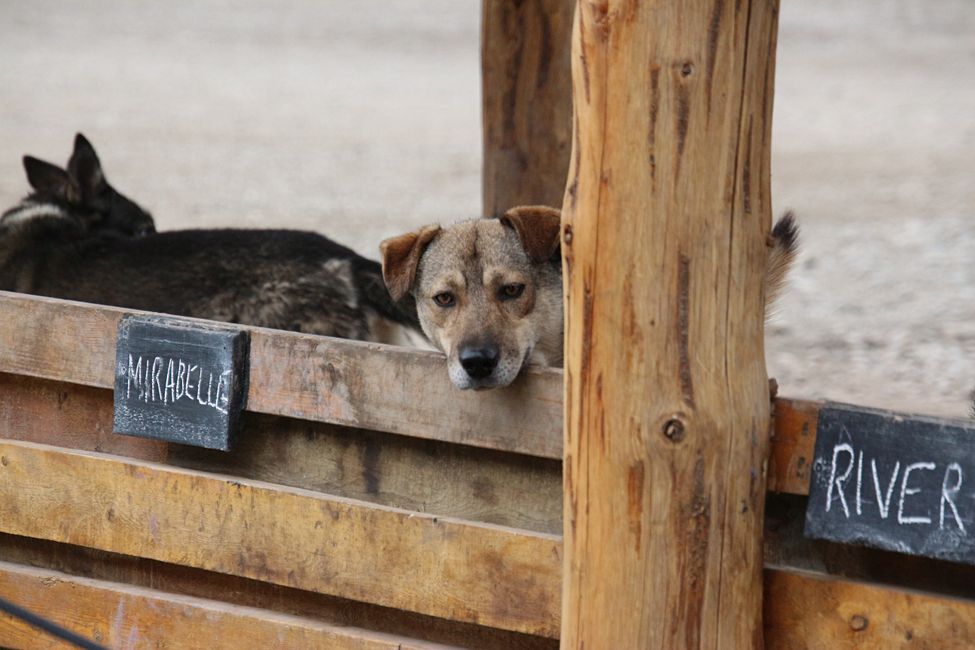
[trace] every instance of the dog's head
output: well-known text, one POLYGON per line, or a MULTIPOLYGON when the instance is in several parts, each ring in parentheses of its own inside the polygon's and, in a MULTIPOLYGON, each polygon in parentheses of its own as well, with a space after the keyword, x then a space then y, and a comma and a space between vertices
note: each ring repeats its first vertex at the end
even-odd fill
POLYGON ((24 156, 23 161, 28 180, 35 192, 29 199, 40 202, 51 202, 64 208, 69 217, 74 219, 89 232, 102 232, 130 236, 140 236, 155 232, 154 222, 150 214, 140 206, 117 191, 108 183, 95 150, 87 139, 80 132, 75 139, 74 149, 66 170, 31 156, 24 156))
POLYGON ((447 355, 450 379, 460 389, 485 389, 510 384, 528 361, 553 365, 562 363, 563 330, 559 211, 548 207, 530 206, 511 209, 499 219, 479 219, 445 227, 431 226, 384 241, 381 246, 384 279, 394 301, 410 293, 415 297, 421 327, 433 343, 447 355))

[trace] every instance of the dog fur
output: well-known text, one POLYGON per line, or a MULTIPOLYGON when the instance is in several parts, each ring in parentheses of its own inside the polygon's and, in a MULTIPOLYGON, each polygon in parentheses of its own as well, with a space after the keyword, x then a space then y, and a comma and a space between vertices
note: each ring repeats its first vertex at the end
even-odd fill
POLYGON ((0 217, 0 289, 142 310, 383 343, 423 345, 412 297, 394 303, 384 287, 380 264, 316 233, 290 230, 189 230, 155 233, 148 213, 109 186, 92 147, 80 134, 67 171, 27 156, 24 167, 36 192, 0 217))
MULTIPOLYGON (((442 227, 434 225, 384 241, 381 245, 384 279, 394 301, 411 295, 415 298, 420 325, 431 342, 447 355, 449 377, 459 389, 486 389, 510 384, 527 363, 560 367, 563 361, 563 304, 560 247, 561 212, 546 206, 522 206, 508 211, 498 219, 479 219, 442 227)), ((776 224, 769 238, 770 251, 766 281, 767 306, 773 304, 797 250, 797 229, 793 215, 788 214, 776 224)))
POLYGON ((120 193, 108 183, 94 148, 84 135, 77 133, 75 139, 73 152, 65 169, 28 155, 23 157, 23 165, 33 192, 23 199, 21 203, 0 215, 0 227, 8 233, 22 224, 28 225, 28 231, 39 226, 47 218, 72 221, 81 231, 92 233, 111 233, 123 236, 140 236, 155 232, 155 225, 151 215, 143 208, 120 193))

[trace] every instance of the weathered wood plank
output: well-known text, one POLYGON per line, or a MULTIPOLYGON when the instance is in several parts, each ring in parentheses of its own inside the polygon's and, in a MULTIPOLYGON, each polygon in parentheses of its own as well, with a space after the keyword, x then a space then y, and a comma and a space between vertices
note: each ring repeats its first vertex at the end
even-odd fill
MULTIPOLYGON (((247 409, 251 411, 333 423, 549 458, 561 458, 561 371, 550 369, 533 369, 508 388, 480 393, 455 390, 448 379, 442 356, 432 352, 248 327, 251 332, 251 369, 247 409)), ((0 292, 0 371, 104 388, 112 388, 117 324, 127 310, 0 292)))
POLYGON ((561 409, 561 372, 550 369, 534 369, 507 388, 483 392, 459 391, 451 385, 442 356, 438 353, 328 338, 253 329, 251 355, 252 363, 248 410, 326 422, 550 458, 559 457, 558 428, 561 409))
POLYGON ((112 434, 112 394, 107 390, 0 373, 0 428, 8 438, 78 449, 111 453, 307 489, 415 511, 554 534, 561 533, 561 463, 552 460, 320 423, 253 413, 244 414, 238 448, 228 453, 203 450, 154 442, 112 434))
MULTIPOLYGON (((533 370, 511 390, 472 394, 452 389, 443 370, 441 357, 433 353, 267 330, 252 330, 264 349, 261 358, 263 379, 257 383, 252 375, 248 410, 371 429, 555 459, 562 459, 562 371, 555 369, 533 370), (347 397, 329 395, 329 387, 341 394, 343 382, 358 385, 347 397), (320 384, 306 376, 317 372, 326 379, 320 384), (388 388, 399 381, 399 391, 388 388)), ((9 293, 0 291, 0 382, 5 373, 111 389, 116 327, 125 310, 9 293)), ((769 473, 770 490, 808 494, 808 468, 815 439, 815 416, 822 403, 780 398, 776 400, 775 435, 769 473)), ((146 446, 111 435, 109 430, 101 431, 97 450, 160 461, 164 456, 163 445, 146 446)), ((80 434, 86 427, 72 425, 73 419, 82 417, 80 406, 61 412, 64 434, 80 434)), ((76 443, 50 443, 86 449, 76 443)))
POLYGON ((771 213, 769 165, 777 2, 714 2, 710 0, 675 3, 578 2, 572 55, 575 120, 572 163, 563 204, 563 253, 566 285, 565 446, 563 648, 757 648, 761 637, 761 539, 770 417, 763 344, 764 278, 771 213))
POLYGON ((519 455, 319 423, 247 413, 237 450, 226 453, 174 446, 170 450, 168 464, 261 480, 435 515, 501 525, 550 534, 561 534, 561 464, 554 460, 519 455))
MULTIPOLYGON (((357 628, 336 626, 309 619, 116 583, 77 577, 62 573, 0 562, 0 592, 20 605, 94 641, 111 648, 156 647, 201 648, 319 648, 359 650, 432 650, 452 647, 357 628)), ((0 644, 7 647, 54 648, 63 645, 17 619, 0 613, 0 644)))
POLYGON ((138 459, 164 462, 167 457, 167 444, 162 442, 112 434, 112 393, 103 389, 38 379, 33 377, 0 372, 0 435, 6 438, 66 447, 81 450, 111 453, 138 459))
POLYGON ((774 432, 769 467, 768 489, 772 491, 803 495, 808 494, 811 464, 813 460, 819 409, 823 406, 822 402, 777 398, 775 402, 774 413, 774 432))
POLYGON ((898 648, 939 650, 968 649, 975 643, 975 603, 811 575, 780 571, 765 571, 765 639, 768 650, 808 650, 828 648, 832 650, 892 650, 898 648))
POLYGON ((560 548, 555 536, 450 520, 262 483, 87 452, 70 451, 25 442, 1 442, 0 447, 0 531, 79 545, 251 578, 440 617, 551 637, 558 634, 560 548))
POLYGON ((975 600, 975 566, 961 564, 869 548, 806 538, 803 533, 806 498, 785 494, 770 494, 767 512, 765 538, 765 568, 798 572, 810 572, 895 588, 926 591, 947 596, 975 600))
POLYGON ((335 626, 354 627, 454 646, 504 650, 552 650, 558 646, 557 640, 453 621, 248 579, 168 563, 55 542, 0 533, 0 560, 95 579, 121 583, 189 596, 309 618, 335 626))
POLYGON ((482 4, 481 33, 483 163, 483 215, 496 216, 517 205, 561 205, 570 153, 572 123, 570 41, 575 0, 534 0, 530 2, 512 2, 508 0, 484 0, 482 4))

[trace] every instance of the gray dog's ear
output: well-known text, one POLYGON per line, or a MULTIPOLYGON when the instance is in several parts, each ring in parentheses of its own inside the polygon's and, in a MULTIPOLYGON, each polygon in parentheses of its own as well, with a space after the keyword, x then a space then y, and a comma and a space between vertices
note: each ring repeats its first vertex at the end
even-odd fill
POLYGON ((424 251, 427 246, 441 230, 440 225, 429 225, 415 231, 384 240, 380 245, 383 277, 388 290, 394 301, 398 301, 408 294, 413 286, 418 265, 424 251))
POLYGON ((23 158, 23 164, 29 183, 33 189, 44 194, 49 194, 61 199, 67 199, 69 192, 70 181, 67 173, 60 167, 25 154, 23 158))
POLYGON ((82 192, 84 197, 89 198, 97 193, 105 186, 106 180, 100 162, 93 146, 81 133, 76 133, 73 153, 68 163, 67 172, 72 181, 82 192))
POLYGON ((546 206, 520 206, 508 210, 500 219, 502 224, 512 227, 518 235, 524 249, 532 261, 538 263, 549 261, 559 249, 561 221, 561 212, 554 208, 546 206))

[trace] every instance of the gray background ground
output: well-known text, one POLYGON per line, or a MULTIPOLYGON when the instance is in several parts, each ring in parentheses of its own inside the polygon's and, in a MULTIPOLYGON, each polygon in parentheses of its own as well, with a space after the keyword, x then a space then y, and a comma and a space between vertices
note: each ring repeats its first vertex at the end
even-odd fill
MULTIPOLYGON (((130 3, 0 0, 0 205, 9 205, 27 191, 19 160, 24 152, 64 163, 75 131, 82 130, 94 140, 114 184, 152 209, 161 227, 226 226, 298 227, 319 230, 374 257, 379 239, 430 221, 449 221, 480 214, 480 153, 477 1, 473 0, 398 0, 267 2, 130 3)), ((975 7, 971 0, 785 0, 782 6, 774 126, 773 177, 776 211, 793 208, 801 215, 805 250, 769 339, 769 366, 786 394, 961 416, 975 383, 975 7)))

